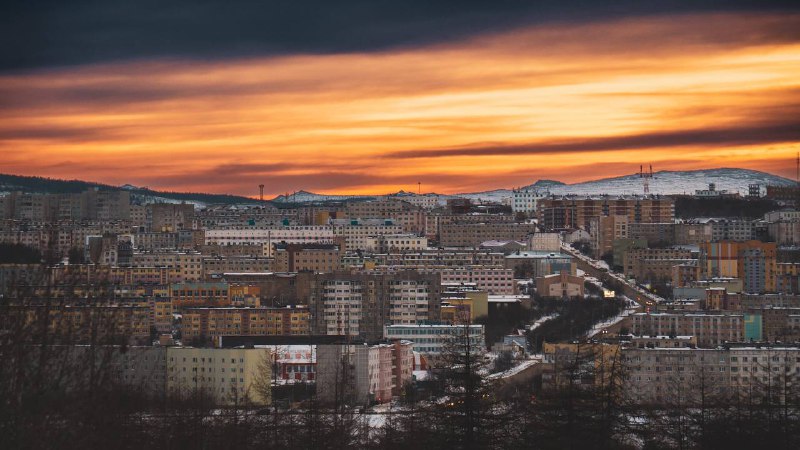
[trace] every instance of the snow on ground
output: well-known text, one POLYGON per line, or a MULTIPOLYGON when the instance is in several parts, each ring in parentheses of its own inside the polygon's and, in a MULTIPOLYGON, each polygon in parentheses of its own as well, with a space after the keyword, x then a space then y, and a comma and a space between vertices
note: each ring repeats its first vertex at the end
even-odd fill
POLYGON ((536 329, 543 324, 548 321, 557 318, 559 315, 559 313, 555 313, 548 315, 540 318, 533 323, 533 324, 526 326, 526 330, 531 331, 536 329))
POLYGON ((536 364, 541 363, 541 356, 537 355, 523 361, 519 364, 511 368, 506 371, 492 374, 487 377, 490 380, 494 380, 506 378, 510 377, 517 374, 530 367, 536 364))
POLYGON ((636 311, 639 305, 631 306, 636 304, 630 298, 625 297, 627 307, 618 315, 602 322, 600 322, 594 325, 591 330, 586 333, 585 337, 592 337, 601 332, 603 329, 613 325, 621 321, 636 311))

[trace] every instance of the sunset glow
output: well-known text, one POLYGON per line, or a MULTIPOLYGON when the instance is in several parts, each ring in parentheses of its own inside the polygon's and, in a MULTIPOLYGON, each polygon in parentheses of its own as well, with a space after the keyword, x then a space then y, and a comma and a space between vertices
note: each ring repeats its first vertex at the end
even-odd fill
POLYGON ((572 182, 636 172, 640 164, 652 164, 655 170, 745 167, 793 177, 795 156, 800 144, 800 16, 727 13, 665 16, 568 25, 539 25, 442 44, 377 52, 240 58, 225 60, 153 59, 0 73, 0 149, 4 173, 83 179, 119 185, 129 183, 156 189, 256 195, 259 182, 270 196, 302 189, 322 193, 385 193, 405 189, 450 193, 515 187, 546 178, 572 182))

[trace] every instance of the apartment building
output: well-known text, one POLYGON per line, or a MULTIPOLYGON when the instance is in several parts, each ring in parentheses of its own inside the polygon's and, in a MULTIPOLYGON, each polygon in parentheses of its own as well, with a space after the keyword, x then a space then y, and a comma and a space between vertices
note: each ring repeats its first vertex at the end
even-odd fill
POLYGON ((146 213, 149 220, 149 229, 153 231, 168 232, 175 232, 182 229, 192 229, 195 216, 195 208, 193 204, 185 204, 158 203, 154 204, 150 204, 146 206, 147 211, 146 213))
POLYGON ((230 335, 262 336, 279 335, 307 335, 311 334, 310 319, 310 313, 307 307, 294 307, 280 308, 258 307, 253 308, 237 307, 226 307, 222 308, 184 308, 181 323, 182 337, 185 342, 199 341, 206 343, 213 341, 219 336, 230 335))
POLYGON ((461 284, 474 285, 480 290, 485 291, 492 295, 511 295, 517 293, 517 287, 514 278, 514 269, 473 266, 471 267, 445 268, 433 268, 419 269, 423 273, 437 273, 440 275, 442 284, 461 284))
POLYGON ((271 257, 273 244, 278 243, 298 244, 311 243, 334 243, 334 232, 333 227, 327 225, 313 226, 290 226, 250 227, 238 227, 206 229, 205 234, 205 245, 236 245, 251 244, 262 245, 264 249, 264 256, 271 257))
POLYGON ((437 275, 420 273, 413 271, 404 271, 391 273, 361 273, 353 274, 341 272, 315 275, 311 282, 311 292, 309 296, 309 306, 314 319, 314 331, 321 334, 362 336, 369 341, 382 338, 384 324, 412 324, 439 320, 441 297, 440 279, 437 275))
POLYGON ((791 220, 784 220, 776 222, 772 222, 767 225, 769 238, 780 246, 794 246, 800 244, 800 219, 795 219, 791 220))
POLYGON ((475 248, 479 247, 482 242, 493 240, 505 240, 526 241, 529 235, 534 234, 537 230, 536 225, 527 223, 507 223, 500 222, 496 223, 448 223, 439 225, 439 245, 443 247, 464 247, 475 248))
POLYGON ((386 235, 379 235, 366 237, 364 250, 375 253, 390 253, 416 251, 421 251, 428 248, 428 240, 426 237, 413 234, 390 234, 386 235))
POLYGON ((478 352, 483 351, 486 345, 485 341, 484 326, 476 324, 467 325, 429 324, 398 324, 384 326, 383 334, 386 339, 401 339, 413 342, 413 351, 429 355, 436 356, 449 351, 462 351, 468 345, 478 352))
POLYGON ((631 249, 624 253, 623 260, 624 273, 628 276, 640 281, 646 281, 669 280, 673 278, 673 266, 684 264, 688 264, 693 262, 691 251, 682 249, 662 248, 647 248, 643 249, 631 249))
POLYGON ((571 275, 577 275, 577 266, 572 255, 555 252, 524 251, 505 256, 505 267, 512 270, 518 267, 524 267, 530 271, 533 278, 540 277, 566 271, 571 275))
POLYGON ((523 213, 531 215, 535 214, 537 210, 538 202, 547 197, 549 193, 530 188, 513 189, 512 206, 512 211, 515 213, 523 213))
POLYGON ((389 199, 397 199, 423 209, 428 210, 434 209, 440 206, 441 200, 439 194, 417 194, 409 192, 402 192, 389 196, 389 199))
POLYGON ((456 223, 465 224, 496 223, 516 223, 515 216, 508 214, 497 214, 479 213, 459 214, 435 212, 431 212, 425 216, 425 235, 430 239, 440 241, 440 230, 443 225, 456 223))
POLYGON ((697 340, 697 345, 703 347, 713 347, 729 342, 742 342, 745 338, 744 314, 728 313, 711 314, 697 313, 636 313, 632 316, 632 325, 631 330, 634 335, 641 336, 657 336, 661 335, 674 336, 678 335, 685 336, 695 336, 697 340))
POLYGON ((96 188, 76 194, 50 194, 11 192, 3 197, 3 206, 0 210, 0 219, 16 219, 33 222, 54 222, 62 220, 97 220, 101 221, 130 220, 130 193, 126 191, 100 190, 96 188))
POLYGON ((268 389, 258 389, 262 380, 272 380, 270 350, 237 348, 232 349, 214 348, 168 347, 166 352, 167 380, 167 391, 172 395, 187 398, 200 394, 204 395, 217 405, 268 405, 272 400, 268 389))
POLYGON ((666 197, 610 196, 593 197, 571 196, 553 197, 540 200, 537 214, 539 222, 546 230, 573 230, 579 228, 589 229, 591 217, 622 215, 627 216, 629 223, 668 223, 673 222, 675 217, 674 200, 666 197))
POLYGON ((47 323, 47 338, 60 343, 83 344, 91 343, 104 344, 144 344, 149 342, 151 324, 150 309, 146 306, 115 305, 78 305, 74 306, 48 305, 10 305, 0 313, 0 330, 29 330, 32 343, 39 343, 43 337, 36 333, 35 324, 47 323))
POLYGON ((646 240, 649 246, 675 245, 675 232, 676 224, 669 222, 666 223, 629 223, 628 228, 628 236, 632 239, 642 239, 646 240))
POLYGON ((591 237, 590 242, 593 254, 598 259, 609 252, 613 252, 613 247, 614 241, 629 238, 629 225, 630 221, 628 215, 612 215, 606 216, 600 215, 589 218, 589 230, 591 237))
POLYGON ((700 245, 700 244, 712 241, 712 229, 710 225, 711 224, 692 221, 685 221, 687 222, 676 223, 674 226, 674 243, 678 245, 700 245))
POLYGON ((745 292, 751 293, 776 292, 777 269, 776 265, 777 247, 775 243, 767 243, 759 241, 747 241, 743 242, 729 241, 721 241, 701 244, 700 249, 700 267, 701 275, 707 278, 716 277, 730 277, 743 279, 744 284, 743 288, 745 292))
POLYGON ((528 245, 527 249, 532 251, 553 252, 561 252, 561 239, 559 233, 547 232, 539 232, 541 233, 536 233, 530 236, 528 240, 528 245))
POLYGON ((228 282, 186 282, 182 283, 171 284, 169 294, 172 300, 172 305, 174 312, 187 307, 197 307, 208 306, 223 307, 230 306, 231 302, 229 287, 228 282))
POLYGON ((136 252, 132 255, 131 262, 131 267, 163 267, 176 269, 180 274, 180 281, 190 282, 202 280, 204 276, 203 267, 203 261, 204 257, 202 254, 193 252, 136 252))
POLYGON ((403 227, 392 219, 337 219, 332 221, 334 235, 344 239, 346 249, 350 251, 368 249, 370 239, 376 236, 389 235, 398 235, 403 234, 403 227))
POLYGON ((503 267, 505 263, 505 258, 503 253, 488 250, 478 251, 466 251, 462 249, 427 249, 419 251, 413 251, 375 255, 374 260, 377 266, 400 266, 408 268, 477 266, 492 267, 503 267))
POLYGON ((313 272, 328 273, 341 270, 342 264, 341 258, 344 252, 341 243, 337 244, 287 244, 276 245, 274 252, 274 270, 278 272, 299 272, 308 271, 313 272))
POLYGON ((221 275, 225 273, 261 273, 273 270, 273 259, 261 257, 244 257, 238 256, 230 257, 215 256, 211 257, 204 257, 202 262, 204 278, 208 278, 221 275))
POLYGON ((626 372, 625 395, 628 400, 640 404, 677 405, 692 407, 711 402, 717 398, 740 397, 744 402, 759 401, 769 395, 777 404, 785 401, 789 392, 784 388, 796 382, 800 376, 800 348, 763 345, 754 346, 742 345, 735 346, 731 345, 716 349, 694 348, 623 348, 622 353, 626 372))
POLYGON ((374 402, 383 403, 391 401, 392 397, 399 395, 406 382, 410 381, 413 369, 413 357, 411 341, 397 340, 391 343, 384 343, 372 345, 317 345, 317 396, 323 402, 366 405, 374 402))

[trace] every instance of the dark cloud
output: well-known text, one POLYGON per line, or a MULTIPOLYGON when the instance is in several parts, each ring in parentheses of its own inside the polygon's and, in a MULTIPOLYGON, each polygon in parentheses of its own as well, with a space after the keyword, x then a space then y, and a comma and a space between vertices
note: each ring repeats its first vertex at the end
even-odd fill
POLYGON ((636 0, 563 2, 520 0, 479 1, 475 0, 409 0, 400 2, 392 0, 353 0, 345 1, 313 0, 271 1, 255 0, 237 1, 209 0, 201 1, 59 0, 33 2, 9 1, 0 6, 0 70, 13 70, 143 58, 177 56, 203 59, 248 55, 367 51, 440 42, 480 33, 505 30, 511 27, 538 23, 595 20, 632 16, 670 13, 720 11, 786 11, 800 9, 797 1, 719 0, 658 0, 646 1, 636 0))
POLYGON ((542 154, 563 154, 573 152, 592 152, 622 150, 663 148, 689 146, 709 147, 736 146, 766 144, 800 141, 800 120, 796 119, 785 123, 758 125, 748 125, 690 130, 678 130, 623 136, 538 142, 519 145, 505 145, 501 143, 486 143, 463 147, 430 149, 407 150, 390 153, 384 156, 393 159, 450 157, 465 156, 533 155, 542 154))
POLYGON ((94 140, 102 140, 109 137, 109 129, 100 127, 71 127, 49 126, 44 126, 40 127, 33 127, 6 129, 0 129, 0 141, 11 140, 55 140, 61 142, 82 142, 94 140))

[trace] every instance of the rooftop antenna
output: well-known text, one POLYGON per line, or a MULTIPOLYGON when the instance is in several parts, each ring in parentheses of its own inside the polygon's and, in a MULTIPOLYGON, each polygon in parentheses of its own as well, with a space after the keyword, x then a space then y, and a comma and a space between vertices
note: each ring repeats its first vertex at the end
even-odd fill
POLYGON ((796 166, 796 182, 799 186, 800 184, 800 152, 797 153, 796 166))
MULTIPOLYGON (((418 195, 421 195, 421 182, 418 182, 418 195)), ((800 156, 798 156, 799 159, 798 160, 800 161, 800 156)))
POLYGON ((264 193, 264 189, 265 185, 263 184, 259 184, 260 197, 260 201, 264 202, 263 201, 264 199, 263 197, 264 193))

